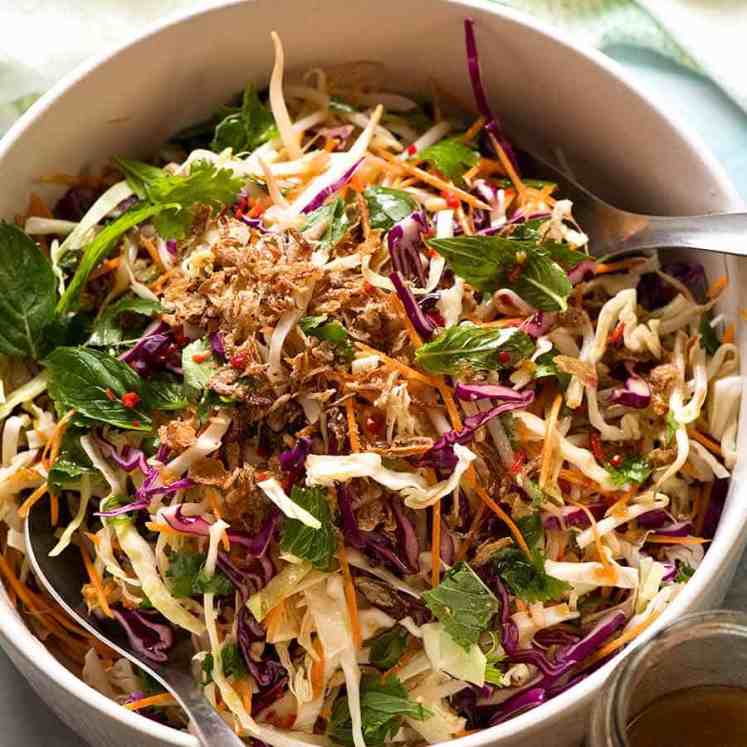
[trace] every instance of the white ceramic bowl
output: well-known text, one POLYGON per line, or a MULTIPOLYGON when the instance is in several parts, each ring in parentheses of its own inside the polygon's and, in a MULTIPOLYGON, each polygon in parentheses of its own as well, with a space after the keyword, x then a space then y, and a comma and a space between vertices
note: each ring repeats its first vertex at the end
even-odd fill
MULTIPOLYGON (((462 22, 467 14, 476 18, 483 73, 493 106, 516 132, 530 132, 552 146, 561 146, 576 170, 593 186, 623 206, 662 214, 693 213, 739 209, 742 202, 703 144, 626 81, 618 67, 599 54, 581 50, 549 28, 490 2, 426 0, 259 0, 255 2, 229 2, 168 21, 126 45, 77 69, 34 105, 0 144, 0 215, 9 218, 22 210, 30 190, 40 190, 34 179, 49 172, 73 172, 115 154, 142 155, 180 127, 207 115, 251 79, 262 85, 268 80, 273 58, 269 32, 275 28, 282 36, 288 65, 295 68, 365 59, 385 62, 391 70, 390 88, 410 91, 425 90, 431 77, 469 107, 472 99, 466 72, 462 22)), ((96 693, 62 667, 28 631, 4 594, 0 592, 0 643, 34 687, 64 721, 93 744, 114 747, 170 745, 197 747, 194 738, 130 713, 96 693)), ((580 744, 588 706, 609 673, 614 661, 555 699, 504 724, 458 740, 459 747, 498 743, 507 746, 550 743, 557 747, 580 744)), ((747 539, 747 492, 744 459, 740 460, 719 531, 694 579, 647 633, 663 628, 682 612, 712 607, 722 599, 747 539)), ((736 313, 739 288, 744 288, 744 269, 733 259, 712 258, 707 267, 711 278, 726 272, 731 280, 724 310, 736 313)))

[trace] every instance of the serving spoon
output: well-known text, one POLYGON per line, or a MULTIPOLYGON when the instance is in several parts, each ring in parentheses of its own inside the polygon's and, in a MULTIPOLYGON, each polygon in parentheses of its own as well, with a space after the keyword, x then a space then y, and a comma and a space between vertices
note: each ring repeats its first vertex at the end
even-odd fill
POLYGON ((538 171, 546 180, 558 183, 559 194, 573 202, 573 217, 589 238, 589 246, 596 257, 648 249, 679 248, 689 248, 741 256, 747 255, 747 213, 719 213, 690 216, 656 216, 633 213, 616 208, 595 195, 562 170, 531 150, 527 152, 538 165, 538 171))
POLYGON ((112 620, 96 618, 86 613, 81 591, 88 578, 76 547, 71 545, 59 556, 50 559, 49 553, 58 542, 49 519, 50 511, 43 509, 43 503, 30 511, 25 523, 25 541, 26 553, 36 578, 69 616, 96 638, 149 674, 171 693, 190 718, 194 734, 203 747, 247 747, 207 700, 191 672, 192 651, 188 635, 178 639, 169 651, 168 661, 161 663, 150 660, 132 648, 122 627, 112 620))

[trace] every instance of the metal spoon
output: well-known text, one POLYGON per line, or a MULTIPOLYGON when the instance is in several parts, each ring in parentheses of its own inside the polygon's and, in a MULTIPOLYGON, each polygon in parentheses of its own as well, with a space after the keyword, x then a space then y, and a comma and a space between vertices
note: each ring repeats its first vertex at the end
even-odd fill
POLYGON ((594 255, 599 256, 646 249, 677 248, 690 248, 742 256, 747 255, 747 213, 720 213, 692 216, 657 216, 637 214, 619 209, 602 200, 544 158, 530 151, 531 158, 538 164, 538 171, 544 179, 558 183, 558 194, 573 201, 573 216, 589 238, 589 245, 594 255))
POLYGON ((50 559, 49 552, 58 543, 49 521, 49 510, 42 505, 30 512, 25 524, 25 540, 26 552, 35 576, 68 615, 94 636, 119 654, 127 658, 150 675, 172 694, 190 718, 195 736, 203 747, 245 747, 245 743, 239 738, 203 695, 202 688, 196 683, 191 671, 191 648, 188 636, 176 641, 169 653, 168 661, 161 664, 150 660, 132 649, 121 626, 110 620, 100 620, 86 613, 80 590, 88 580, 77 549, 72 545, 59 556, 50 559))

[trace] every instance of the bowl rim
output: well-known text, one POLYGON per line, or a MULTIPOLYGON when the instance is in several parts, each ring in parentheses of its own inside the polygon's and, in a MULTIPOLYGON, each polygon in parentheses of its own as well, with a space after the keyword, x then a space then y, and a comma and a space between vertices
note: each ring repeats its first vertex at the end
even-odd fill
MULTIPOLYGON (((673 136, 688 146, 703 164, 720 196, 735 207, 744 203, 724 168, 701 137, 686 123, 671 115, 659 104, 616 62, 598 50, 574 41, 571 35, 525 13, 497 3, 493 0, 437 0, 442 4, 462 7, 466 17, 471 9, 501 17, 550 40, 564 48, 567 53, 584 58, 608 77, 612 86, 625 89, 662 120, 673 136)), ((50 676, 73 697, 132 730, 177 747, 198 747, 196 738, 187 732, 157 723, 110 700, 64 667, 29 630, 18 615, 8 615, 0 620, 0 639, 33 668, 50 676), (42 646, 44 654, 41 659, 33 657, 35 646, 42 646)), ((92 56, 82 62, 53 85, 17 120, 0 140, 0 161, 37 118, 52 107, 72 87, 131 47, 168 29, 204 15, 242 5, 254 4, 249 0, 210 0, 201 6, 168 14, 145 29, 129 36, 113 48, 92 56)), ((540 706, 500 724, 450 741, 456 747, 480 747, 492 741, 534 732, 569 708, 591 698, 621 659, 634 649, 630 646, 617 654, 602 667, 580 682, 540 706)), ((672 622, 701 595, 722 562, 733 550, 744 544, 746 521, 720 526, 718 541, 713 543, 702 564, 703 571, 697 573, 655 622, 638 637, 637 643, 647 640, 672 622)))

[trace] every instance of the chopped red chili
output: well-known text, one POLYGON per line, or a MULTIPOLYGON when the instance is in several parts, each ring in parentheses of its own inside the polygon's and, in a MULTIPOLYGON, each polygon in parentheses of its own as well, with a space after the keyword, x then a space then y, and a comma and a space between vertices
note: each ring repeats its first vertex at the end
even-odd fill
POLYGON ((137 393, 130 391, 132 392, 127 392, 122 396, 121 401, 124 407, 131 409, 135 408, 139 403, 141 398, 137 393))

